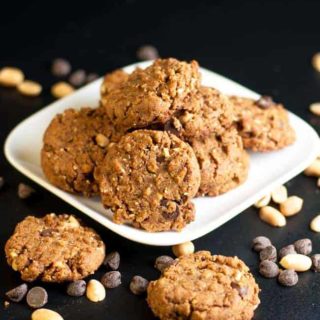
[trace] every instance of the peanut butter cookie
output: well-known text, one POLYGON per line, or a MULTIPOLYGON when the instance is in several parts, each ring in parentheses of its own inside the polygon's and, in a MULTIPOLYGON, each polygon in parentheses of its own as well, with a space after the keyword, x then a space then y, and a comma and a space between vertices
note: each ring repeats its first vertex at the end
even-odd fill
POLYGON ((120 87, 128 80, 129 75, 124 71, 120 69, 118 69, 114 71, 105 75, 103 82, 100 89, 101 96, 104 96, 108 94, 112 91, 119 88, 120 87))
POLYGON ((158 280, 149 283, 147 301, 154 314, 162 320, 181 320, 185 319, 206 320, 251 320, 255 310, 260 302, 258 295, 259 293, 259 288, 245 263, 236 257, 227 257, 219 255, 212 256, 209 251, 199 251, 199 252, 181 257, 174 262, 171 266, 167 268, 158 280))
POLYGON ((195 155, 191 147, 174 135, 166 132, 147 130, 138 130, 124 136, 118 143, 110 147, 106 157, 98 169, 101 195, 104 206, 113 210, 114 214, 113 220, 117 223, 132 223, 135 227, 142 228, 148 231, 181 230, 188 223, 194 220, 194 207, 190 200, 197 193, 200 183, 200 175, 199 166, 195 155))
POLYGON ((103 242, 95 231, 82 225, 74 216, 66 215, 56 215, 52 213, 41 218, 37 218, 32 216, 28 216, 16 226, 14 233, 7 242, 5 246, 5 251, 8 264, 16 271, 21 272, 21 278, 25 281, 33 281, 38 279, 47 282, 55 282, 72 281, 81 279, 93 273, 103 262, 105 255, 105 246, 103 242))

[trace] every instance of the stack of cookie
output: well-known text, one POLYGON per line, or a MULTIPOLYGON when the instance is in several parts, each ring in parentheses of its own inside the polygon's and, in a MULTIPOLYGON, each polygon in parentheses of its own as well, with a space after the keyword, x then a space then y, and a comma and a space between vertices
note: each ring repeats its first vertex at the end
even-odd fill
POLYGON ((143 70, 138 68, 131 75, 119 70, 105 76, 101 89, 101 105, 98 109, 85 108, 78 110, 69 109, 53 119, 44 136, 44 145, 42 151, 42 165, 45 175, 52 184, 64 190, 89 196, 100 194, 104 206, 113 210, 115 223, 130 223, 136 227, 151 231, 180 230, 188 223, 194 220, 194 207, 190 199, 196 196, 215 196, 231 190, 246 180, 249 166, 249 157, 243 146, 256 151, 267 151, 279 149, 292 143, 295 139, 294 132, 290 126, 286 110, 266 96, 257 101, 236 97, 227 97, 215 89, 201 86, 201 77, 197 62, 183 62, 172 59, 158 59, 149 67, 143 70))

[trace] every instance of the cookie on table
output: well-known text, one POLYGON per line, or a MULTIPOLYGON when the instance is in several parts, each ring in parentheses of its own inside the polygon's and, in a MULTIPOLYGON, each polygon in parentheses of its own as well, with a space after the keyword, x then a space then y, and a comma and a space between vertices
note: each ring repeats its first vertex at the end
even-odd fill
POLYGON ((111 208, 114 214, 113 219, 116 223, 131 223, 136 227, 150 231, 181 230, 185 225, 194 220, 194 207, 190 200, 197 193, 200 183, 200 170, 195 154, 191 147, 174 135, 167 132, 148 130, 137 130, 122 137, 120 141, 110 148, 104 160, 98 169, 101 198, 105 207, 111 208))
POLYGON ((199 252, 181 257, 174 262, 171 266, 167 268, 158 280, 150 282, 147 292, 147 301, 154 314, 161 320, 181 320, 185 319, 210 320, 251 320, 255 310, 260 302, 258 295, 259 293, 259 288, 253 276, 244 262, 236 257, 227 257, 219 255, 212 255, 207 251, 199 251, 199 252))
POLYGON ((231 128, 220 135, 211 134, 212 135, 203 139, 196 139, 189 141, 195 153, 199 163, 201 174, 201 182, 198 195, 202 196, 206 195, 211 196, 216 196, 224 193, 242 184, 247 178, 249 167, 249 156, 243 148, 242 140, 235 128, 231 128))
POLYGON ((296 137, 294 129, 290 125, 287 110, 280 104, 274 103, 270 97, 264 96, 257 100, 235 96, 231 96, 230 100, 234 105, 236 116, 236 121, 239 132, 243 140, 244 147, 258 152, 264 152, 276 150, 283 148, 295 142, 296 137))
POLYGON ((158 59, 150 66, 143 70, 138 69, 129 75, 128 79, 121 87, 110 92, 109 94, 101 96, 101 104, 106 110, 112 122, 117 126, 126 130, 133 128, 140 128, 145 127, 154 123, 164 123, 169 120, 173 113, 181 108, 181 104, 185 97, 192 92, 196 91, 200 85, 200 75, 197 62, 193 61, 189 63, 179 61, 170 57, 169 59, 158 59))
POLYGON ((58 215, 51 213, 41 218, 37 218, 33 216, 29 216, 17 225, 13 234, 7 242, 5 246, 5 252, 8 264, 16 271, 20 272, 21 278, 25 281, 41 280, 45 282, 54 282, 75 281, 94 273, 103 262, 105 255, 105 245, 97 233, 93 229, 83 226, 73 215, 58 215))
POLYGON ((114 71, 105 75, 100 90, 101 96, 104 96, 108 94, 112 91, 119 88, 120 87, 128 80, 129 74, 124 71, 120 69, 118 69, 114 71))
POLYGON ((94 172, 96 167, 103 159, 107 151, 109 143, 120 140, 121 135, 110 122, 103 108, 94 109, 92 108, 83 108, 79 110, 69 109, 54 117, 46 131, 43 138, 43 147, 41 153, 41 163, 44 174, 51 183, 61 189, 73 193, 80 193, 86 196, 90 196, 98 194, 98 185, 94 177, 94 172))

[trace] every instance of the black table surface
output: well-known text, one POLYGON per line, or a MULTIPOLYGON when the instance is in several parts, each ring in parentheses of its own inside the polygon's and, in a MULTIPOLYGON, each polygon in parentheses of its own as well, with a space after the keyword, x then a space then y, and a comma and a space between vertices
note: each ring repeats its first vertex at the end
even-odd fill
MULTIPOLYGON (((155 45, 163 57, 173 56, 182 59, 197 59, 201 65, 232 79, 258 92, 271 95, 314 126, 319 133, 320 120, 307 111, 309 104, 320 99, 320 74, 314 71, 310 63, 311 56, 320 49, 319 1, 181 1, 141 2, 129 0, 84 3, 42 2, 7 3, 7 7, 1 9, 0 32, 1 36, 0 67, 8 65, 20 67, 29 77, 43 84, 44 91, 40 98, 27 98, 20 95, 14 90, 0 88, 0 142, 2 146, 9 131, 24 118, 51 102, 50 87, 56 80, 49 72, 50 61, 56 57, 67 57, 74 67, 101 74, 136 61, 136 49, 141 45, 149 43, 155 45)), ((152 266, 157 255, 171 254, 171 247, 150 247, 126 240, 108 230, 26 178, 10 166, 1 151, 0 158, 0 176, 5 177, 6 185, 0 192, 0 269, 0 319, 29 319, 31 311, 25 303, 12 304, 5 310, 3 306, 5 291, 21 283, 19 276, 7 266, 3 249, 16 224, 28 215, 40 216, 49 212, 75 214, 101 234, 109 250, 118 250, 121 254, 121 271, 124 283, 119 287, 108 291, 105 301, 95 304, 84 298, 72 298, 66 295, 64 285, 45 285, 50 296, 47 307, 57 311, 66 319, 155 319, 146 304, 145 298, 131 295, 128 285, 132 276, 138 274, 150 279, 157 279, 158 273, 152 266), (36 196, 26 201, 17 198, 17 186, 21 181, 31 185, 37 190, 36 196)), ((248 264, 261 288, 261 304, 255 315, 255 319, 320 319, 320 275, 309 272, 300 275, 298 286, 285 288, 278 285, 275 279, 267 280, 258 275, 258 256, 250 250, 251 239, 258 235, 267 235, 278 248, 301 238, 308 237, 313 240, 314 252, 320 252, 319 235, 310 231, 308 225, 311 218, 320 212, 320 199, 315 180, 301 175, 286 183, 290 194, 300 196, 305 200, 302 213, 288 220, 287 226, 281 229, 273 228, 259 220, 256 209, 250 208, 219 228, 194 242, 197 250, 209 250, 216 254, 238 256, 248 264)), ((103 273, 102 267, 93 277, 99 278, 103 273)))

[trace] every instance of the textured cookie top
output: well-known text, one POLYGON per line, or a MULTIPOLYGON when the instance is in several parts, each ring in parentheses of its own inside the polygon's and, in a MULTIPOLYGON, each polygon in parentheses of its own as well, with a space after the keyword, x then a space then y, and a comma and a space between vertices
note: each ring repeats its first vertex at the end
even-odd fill
POLYGON ((112 91, 119 88, 120 87, 128 80, 129 75, 124 71, 120 69, 118 69, 114 71, 105 75, 103 82, 100 89, 101 96, 107 95, 108 94, 112 91))
POLYGON ((91 229, 81 225, 79 221, 74 217, 69 215, 61 215, 49 214, 40 219, 32 216, 28 216, 16 226, 14 233, 7 242, 5 246, 5 251, 8 264, 16 271, 21 272, 21 278, 25 281, 33 281, 37 279, 47 282, 55 282, 72 281, 81 279, 91 274, 102 264, 105 254, 105 245, 99 236, 91 229))
POLYGON ((260 302, 258 296, 259 288, 248 268, 238 257, 213 256, 207 251, 200 251, 196 253, 181 257, 165 270, 159 280, 153 281, 149 284, 147 301, 155 315, 161 319, 172 320, 193 319, 202 320, 248 320, 252 318, 254 310, 260 302))
POLYGON ((98 186, 94 178, 94 171, 97 164, 101 162, 105 155, 110 142, 119 140, 121 136, 121 132, 116 132, 114 127, 110 122, 103 108, 94 109, 90 108, 83 108, 79 110, 69 109, 54 117, 46 131, 43 138, 44 145, 41 154, 41 162, 44 173, 50 182, 56 186, 66 191, 74 193, 81 193, 86 196, 90 196, 98 193, 98 186))
POLYGON ((101 103, 105 108, 112 122, 119 127, 126 129, 144 127, 157 122, 162 123, 166 122, 175 111, 181 108, 181 104, 183 100, 189 93, 194 91, 200 87, 200 76, 197 62, 193 61, 191 63, 181 62, 175 59, 171 58, 169 59, 158 59, 149 67, 143 70, 139 69, 135 70, 122 85, 118 88, 101 97, 101 103))
POLYGON ((135 226, 143 228, 149 231, 179 230, 187 223, 193 220, 193 206, 188 202, 196 194, 200 183, 200 174, 198 162, 191 147, 174 135, 166 132, 147 130, 139 130, 126 135, 116 144, 111 147, 105 159, 99 168, 100 190, 103 204, 114 211, 114 221, 118 223, 132 222, 135 226))
POLYGON ((252 99, 233 96, 229 100, 234 104, 237 126, 245 147, 246 148, 261 152, 277 150, 292 144, 295 140, 295 133, 289 122, 288 113, 282 105, 274 103, 269 97, 263 97, 256 101, 252 99))

